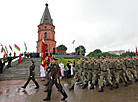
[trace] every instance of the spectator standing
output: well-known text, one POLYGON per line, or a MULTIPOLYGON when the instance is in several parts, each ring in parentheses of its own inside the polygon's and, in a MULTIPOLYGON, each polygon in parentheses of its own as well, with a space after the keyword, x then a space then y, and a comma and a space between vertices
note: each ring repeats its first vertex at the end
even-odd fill
POLYGON ((59 65, 60 69, 62 78, 63 80, 64 74, 64 65, 61 60, 59 65))
POLYGON ((68 61, 67 66, 69 70, 68 71, 67 78, 71 78, 71 61, 68 61))
POLYGON ((8 67, 11 67, 12 57, 11 58, 11 54, 10 52, 8 59, 7 58, 8 62, 8 67))
POLYGON ((0 61, 0 74, 4 73, 3 72, 3 69, 5 65, 5 63, 2 58, 0 61))

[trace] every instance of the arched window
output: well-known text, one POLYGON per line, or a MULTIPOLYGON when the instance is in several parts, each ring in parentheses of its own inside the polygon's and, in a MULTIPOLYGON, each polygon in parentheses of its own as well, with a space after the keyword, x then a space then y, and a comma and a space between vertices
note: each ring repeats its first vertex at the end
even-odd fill
POLYGON ((47 53, 47 51, 48 47, 46 43, 45 45, 45 49, 47 53))
POLYGON ((47 38, 47 32, 45 32, 45 38, 47 38))

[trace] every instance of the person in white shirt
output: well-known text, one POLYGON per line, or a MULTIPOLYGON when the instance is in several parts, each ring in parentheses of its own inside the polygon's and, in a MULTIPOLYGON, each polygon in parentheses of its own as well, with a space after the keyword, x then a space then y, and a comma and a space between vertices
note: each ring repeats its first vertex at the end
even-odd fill
POLYGON ((44 78, 46 75, 45 74, 45 70, 43 66, 42 65, 41 63, 40 68, 40 74, 41 72, 40 77, 43 79, 40 81, 45 81, 44 78))
POLYGON ((62 78, 64 77, 64 65, 61 60, 59 66, 60 67, 62 78))
POLYGON ((73 65, 71 61, 71 76, 73 76, 73 65))

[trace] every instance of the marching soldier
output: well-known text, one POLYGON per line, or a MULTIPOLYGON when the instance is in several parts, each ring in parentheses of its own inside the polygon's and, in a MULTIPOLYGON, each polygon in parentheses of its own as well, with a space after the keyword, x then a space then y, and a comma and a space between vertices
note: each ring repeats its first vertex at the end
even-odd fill
POLYGON ((93 77, 92 73, 94 68, 94 63, 95 62, 91 61, 90 57, 88 60, 89 61, 88 66, 88 74, 86 82, 86 85, 88 85, 88 82, 91 81, 92 81, 92 77, 93 77))
POLYGON ((94 60, 94 69, 92 75, 93 73, 92 81, 90 89, 94 89, 94 84, 97 82, 98 83, 97 79, 98 80, 99 77, 100 79, 100 62, 98 61, 98 57, 95 57, 94 60))
POLYGON ((86 87, 86 85, 85 85, 83 80, 81 76, 81 70, 80 66, 78 62, 78 59, 75 59, 75 72, 76 70, 75 75, 72 83, 72 87, 68 89, 70 90, 74 90, 74 86, 77 79, 79 79, 81 82, 83 86, 82 89, 85 89, 86 87))
POLYGON ((34 75, 35 77, 35 64, 33 63, 35 63, 32 59, 30 69, 30 75, 25 85, 21 87, 25 89, 31 79, 35 84, 36 85, 35 89, 39 88, 39 86, 37 82, 37 80, 36 82, 34 75))
POLYGON ((126 70, 124 66, 123 62, 121 62, 117 57, 116 61, 117 60, 115 64, 115 68, 116 82, 115 81, 116 85, 114 88, 118 88, 119 86, 118 87, 120 76, 122 76, 126 84, 125 86, 127 87, 128 85, 126 77, 126 70))
POLYGON ((134 64, 136 68, 137 75, 138 77, 138 57, 135 57, 134 62, 134 64))
POLYGON ((59 67, 58 63, 56 61, 57 59, 53 57, 52 59, 51 70, 51 75, 50 79, 52 80, 49 81, 48 90, 47 98, 42 100, 45 101, 49 101, 51 97, 52 86, 55 84, 58 89, 64 97, 60 100, 64 100, 68 97, 66 93, 61 86, 61 84, 59 82, 58 76, 60 68, 59 67))
POLYGON ((110 71, 108 65, 104 59, 104 57, 102 57, 100 58, 101 62, 100 66, 101 70, 100 79, 100 83, 101 89, 97 92, 103 92, 104 91, 103 88, 104 82, 103 80, 105 77, 111 86, 110 90, 113 90, 113 84, 110 79, 110 71))
POLYGON ((84 59, 83 68, 83 81, 85 77, 86 79, 87 81, 87 77, 88 67, 88 63, 86 62, 86 58, 84 59))
POLYGON ((135 73, 136 69, 134 65, 134 63, 132 59, 131 60, 129 56, 128 55, 126 62, 126 66, 128 74, 129 81, 128 85, 129 83, 129 85, 132 84, 132 81, 131 75, 132 73, 135 79, 135 83, 136 82, 138 81, 137 77, 135 73))

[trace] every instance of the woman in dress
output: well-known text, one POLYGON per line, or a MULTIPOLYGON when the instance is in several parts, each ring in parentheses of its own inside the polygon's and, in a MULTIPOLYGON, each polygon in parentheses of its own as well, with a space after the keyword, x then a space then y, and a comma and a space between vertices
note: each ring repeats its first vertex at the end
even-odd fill
POLYGON ((40 68, 40 74, 41 72, 40 77, 43 79, 40 81, 46 81, 44 80, 45 74, 45 69, 41 63, 40 68))
POLYGON ((59 65, 60 69, 62 78, 63 80, 64 74, 64 65, 61 60, 59 65))

